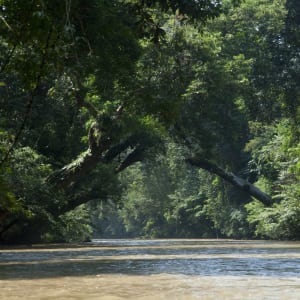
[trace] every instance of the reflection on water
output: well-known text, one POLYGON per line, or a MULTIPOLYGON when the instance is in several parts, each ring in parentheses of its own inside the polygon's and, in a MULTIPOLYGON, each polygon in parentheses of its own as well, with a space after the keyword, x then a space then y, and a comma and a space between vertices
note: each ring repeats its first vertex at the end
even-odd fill
POLYGON ((91 244, 67 246, 55 245, 50 247, 42 246, 20 249, 0 249, 0 299, 165 299, 296 299, 300 299, 300 244, 288 242, 243 241, 221 240, 94 240, 91 244))

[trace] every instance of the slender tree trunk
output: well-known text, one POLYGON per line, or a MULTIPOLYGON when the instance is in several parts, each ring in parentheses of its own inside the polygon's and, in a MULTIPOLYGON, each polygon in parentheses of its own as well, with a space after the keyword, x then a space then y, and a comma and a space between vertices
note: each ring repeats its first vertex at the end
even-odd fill
POLYGON ((250 195, 263 203, 269 207, 272 203, 272 198, 267 194, 262 191, 249 182, 239 177, 232 173, 225 170, 213 163, 207 160, 196 158, 190 158, 186 160, 188 161, 187 162, 194 166, 201 168, 210 172, 220 177, 233 185, 238 188, 244 191, 250 195))

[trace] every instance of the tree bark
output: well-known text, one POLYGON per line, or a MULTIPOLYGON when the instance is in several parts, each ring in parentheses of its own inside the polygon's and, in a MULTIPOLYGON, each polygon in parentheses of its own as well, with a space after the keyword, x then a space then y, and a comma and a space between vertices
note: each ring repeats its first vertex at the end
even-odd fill
POLYGON ((81 177, 92 171, 99 163, 110 164, 115 158, 119 156, 130 148, 136 148, 130 154, 126 155, 124 159, 120 161, 119 166, 115 170, 115 174, 120 172, 129 166, 142 159, 143 149, 139 144, 139 135, 132 135, 124 141, 114 145, 111 145, 111 141, 107 139, 99 143, 94 140, 90 142, 90 147, 86 151, 79 155, 77 159, 53 173, 47 178, 47 182, 54 187, 60 189, 64 189, 78 182, 81 177))
POLYGON ((101 156, 94 153, 89 149, 79 156, 76 160, 65 166, 59 170, 50 175, 47 179, 48 183, 49 183, 57 188, 62 189, 70 185, 78 180, 82 176, 92 170, 99 161, 101 156))
POLYGON ((246 180, 237 176, 234 174, 225 170, 213 163, 207 160, 196 158, 190 158, 185 160, 192 165, 208 171, 220 177, 226 181, 230 183, 236 187, 244 191, 250 195, 263 203, 269 207, 272 203, 272 198, 267 194, 262 191, 246 180))

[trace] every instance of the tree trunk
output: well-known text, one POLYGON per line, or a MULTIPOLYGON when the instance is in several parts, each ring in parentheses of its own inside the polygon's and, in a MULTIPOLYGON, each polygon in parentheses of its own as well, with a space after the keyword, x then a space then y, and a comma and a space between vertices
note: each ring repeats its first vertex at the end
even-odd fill
POLYGON ((70 185, 78 180, 79 178, 93 169, 101 158, 101 156, 93 153, 89 149, 82 154, 74 161, 59 170, 55 172, 50 176, 49 176, 47 180, 49 183, 57 188, 62 189, 70 185))
POLYGON ((233 185, 238 188, 244 191, 250 195, 263 203, 269 207, 272 203, 272 199, 269 195, 265 193, 255 186, 247 181, 239 177, 232 173, 225 170, 211 162, 203 159, 195 158, 190 158, 186 160, 188 161, 187 162, 194 166, 201 168, 210 172, 220 177, 233 185))
POLYGON ((126 140, 114 145, 111 145, 111 140, 108 138, 99 142, 93 142, 91 138, 89 149, 79 155, 77 159, 67 165, 56 171, 47 178, 47 182, 53 186, 60 189, 64 189, 72 185, 95 168, 101 162, 105 164, 111 163, 115 158, 125 153, 125 156, 123 160, 119 162, 119 165, 115 171, 117 174, 129 166, 142 159, 144 147, 140 146, 140 139, 139 135, 135 134, 128 137, 126 140), (131 148, 135 148, 135 150, 126 155, 126 151, 131 148))

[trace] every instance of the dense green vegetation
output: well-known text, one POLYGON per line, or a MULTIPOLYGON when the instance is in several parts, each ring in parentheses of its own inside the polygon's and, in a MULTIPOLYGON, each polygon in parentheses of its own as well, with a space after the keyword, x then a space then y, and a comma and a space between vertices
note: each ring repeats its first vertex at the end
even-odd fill
POLYGON ((300 239, 300 52, 300 7, 296 0, 266 0, 222 1, 112 0, 42 0, 0 0, 0 238, 3 243, 82 241, 96 237, 211 237, 300 239))

